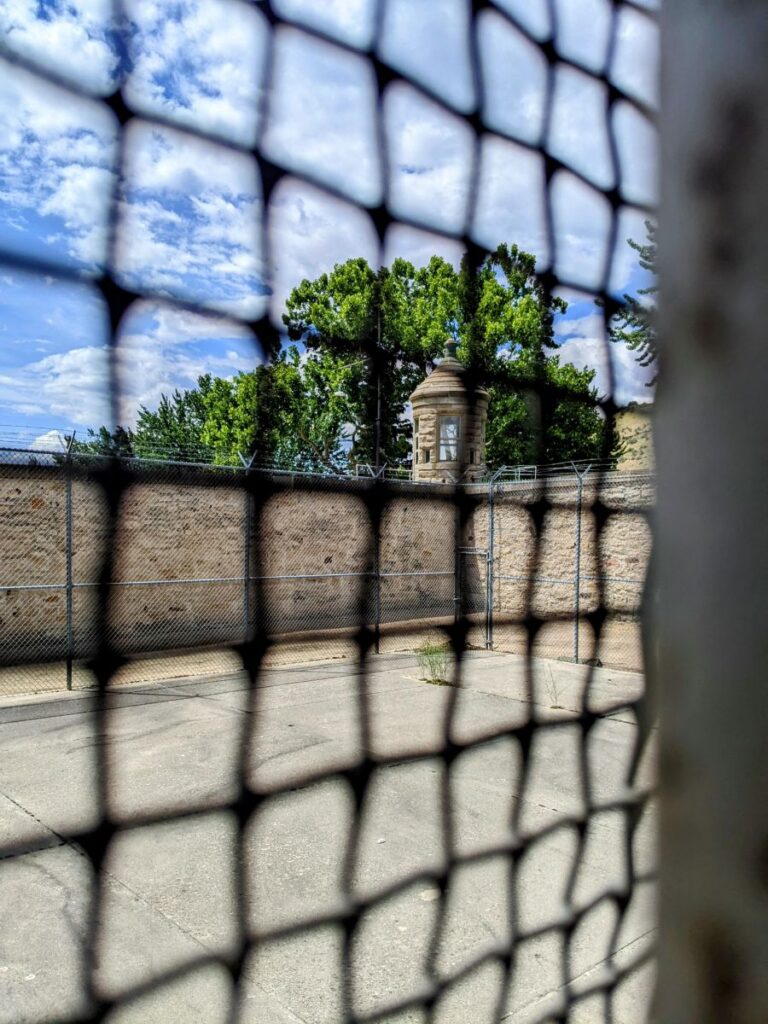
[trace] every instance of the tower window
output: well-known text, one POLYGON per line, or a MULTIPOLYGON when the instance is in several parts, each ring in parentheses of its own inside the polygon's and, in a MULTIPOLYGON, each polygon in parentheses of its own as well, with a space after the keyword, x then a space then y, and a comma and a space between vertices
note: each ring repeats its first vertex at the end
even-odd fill
POLYGON ((474 449, 470 449, 469 456, 470 454, 470 464, 474 464, 475 460, 475 451, 474 449))
POLYGON ((423 450, 423 459, 424 463, 429 463, 430 461, 430 457, 431 453, 429 448, 427 448, 423 450))
POLYGON ((458 457, 460 430, 460 417, 456 416, 440 417, 439 436, 439 461, 457 461, 458 457))

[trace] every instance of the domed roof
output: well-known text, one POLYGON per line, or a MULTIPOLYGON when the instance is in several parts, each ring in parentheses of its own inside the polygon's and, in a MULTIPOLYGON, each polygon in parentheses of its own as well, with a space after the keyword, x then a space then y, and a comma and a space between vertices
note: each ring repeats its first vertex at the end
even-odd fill
MULTIPOLYGON (((416 388, 410 397, 411 403, 449 396, 464 397, 467 389, 465 379, 466 370, 462 363, 456 358, 457 342, 450 338, 446 343, 445 355, 434 369, 416 388)), ((487 391, 479 387, 475 393, 476 399, 483 400, 489 397, 487 391)))

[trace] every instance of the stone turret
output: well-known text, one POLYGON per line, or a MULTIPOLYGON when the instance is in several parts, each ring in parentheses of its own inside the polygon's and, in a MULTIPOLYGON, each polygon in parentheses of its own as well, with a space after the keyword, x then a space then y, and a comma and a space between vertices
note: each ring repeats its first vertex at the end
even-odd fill
POLYGON ((482 478, 486 472, 485 459, 485 433, 489 396, 484 389, 476 389, 471 403, 465 382, 466 370, 456 357, 457 343, 451 339, 446 344, 445 356, 430 375, 415 389, 410 399, 413 410, 413 479, 417 481, 450 482, 461 480, 467 482, 482 478))

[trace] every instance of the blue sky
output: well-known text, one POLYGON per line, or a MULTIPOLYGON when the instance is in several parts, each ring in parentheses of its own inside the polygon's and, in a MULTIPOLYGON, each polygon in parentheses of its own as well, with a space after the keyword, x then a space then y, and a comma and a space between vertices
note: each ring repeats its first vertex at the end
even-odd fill
MULTIPOLYGON (((108 0, 3 0, 0 33, 11 50, 79 85, 95 99, 80 99, 0 61, 0 250, 7 259, 0 266, 0 423, 43 434, 51 427, 82 430, 110 419, 105 388, 105 314, 87 279, 105 261, 108 213, 115 181, 116 129, 109 111, 97 100, 124 74, 126 95, 136 111, 168 117, 179 129, 159 128, 136 118, 128 132, 115 267, 126 283, 153 296, 132 309, 120 335, 121 419, 131 422, 140 403, 152 407, 164 391, 190 386, 203 371, 226 376, 254 365, 259 349, 239 320, 268 312, 277 323, 290 287, 353 255, 379 259, 375 234, 362 204, 380 201, 383 183, 371 113, 376 91, 369 62, 286 24, 276 32, 273 89, 264 96, 263 68, 270 30, 257 4, 237 0, 128 0, 123 33, 116 31, 108 0), (268 288, 259 228, 264 212, 256 164, 246 152, 186 134, 189 124, 246 150, 258 137, 265 154, 290 170, 312 173, 350 199, 346 203, 294 178, 283 179, 272 198, 268 219, 274 261, 268 288), (82 285, 13 269, 13 254, 37 257, 83 274, 82 285), (162 299, 204 301, 213 314, 199 318, 162 299), (268 120, 258 123, 263 100, 268 120)), ((388 0, 379 49, 386 61, 441 94, 457 113, 443 111, 404 82, 388 91, 383 112, 389 151, 389 203, 392 214, 419 218, 423 231, 395 224, 387 234, 384 261, 400 255, 422 264, 434 251, 457 263, 459 245, 430 232, 460 228, 471 194, 469 133, 460 115, 473 105, 473 84, 466 42, 467 0, 388 0)), ((541 131, 543 66, 541 55, 495 11, 483 12, 479 36, 488 133, 483 144, 472 233, 485 246, 508 240, 546 258, 540 159, 508 138, 533 142, 541 131)), ((599 194, 564 175, 555 187, 556 270, 584 286, 556 328, 564 359, 601 368, 606 355, 589 290, 599 281, 609 211, 599 194)), ((560 66, 557 73, 554 112, 547 146, 600 188, 611 181, 601 88, 589 75, 560 66)), ((628 9, 622 13, 611 75, 621 89, 655 104, 656 37, 653 23, 628 9)), ((610 0, 558 0, 557 49, 586 68, 600 67, 607 46, 610 0)), ((649 125, 627 104, 615 108, 623 194, 632 201, 655 199, 655 136, 649 125)), ((274 0, 280 15, 318 27, 357 48, 370 44, 373 6, 365 0, 274 0)), ((642 215, 627 210, 620 225, 622 242, 613 261, 612 286, 621 293, 643 284, 625 237, 643 238, 642 215)), ((619 400, 649 397, 645 375, 627 351, 611 346, 619 400)), ((496 0, 539 37, 548 32, 546 4, 537 0, 496 0)))

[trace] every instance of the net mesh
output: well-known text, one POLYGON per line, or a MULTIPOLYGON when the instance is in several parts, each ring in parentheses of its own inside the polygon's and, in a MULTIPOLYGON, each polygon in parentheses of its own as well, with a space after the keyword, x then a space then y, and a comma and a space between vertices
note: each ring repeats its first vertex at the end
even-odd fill
MULTIPOLYGON (((87 590, 54 595, 81 605, 75 643, 95 685, 89 708, 91 743, 77 826, 21 833, 0 841, 4 873, 61 844, 78 852, 87 902, 77 911, 79 971, 69 1012, 43 1002, 24 1019, 97 1021, 137 1011, 140 1019, 173 1019, 176 1006, 194 1012, 196 990, 178 987, 199 977, 216 993, 217 1020, 281 1019, 264 992, 277 993, 287 1021, 301 1018, 301 987, 331 988, 305 1020, 468 1020, 482 1003, 488 1019, 619 1021, 615 998, 652 958, 650 944, 619 955, 636 896, 655 876, 640 839, 650 794, 646 754, 651 727, 641 686, 622 690, 598 685, 597 665, 613 628, 636 615, 642 578, 621 563, 622 539, 611 534, 618 500, 599 467, 588 483, 589 543, 574 586, 581 599, 576 627, 590 664, 580 676, 577 706, 564 715, 536 656, 557 656, 564 644, 551 631, 573 620, 574 577, 548 565, 547 524, 577 508, 573 491, 548 478, 500 490, 498 504, 523 520, 527 547, 524 561, 472 532, 479 491, 468 486, 410 487, 384 477, 341 484, 338 480, 249 472, 230 473, 168 465, 154 469, 117 458, 69 466, 70 478, 100 510, 100 528, 75 543, 74 581, 89 577, 87 590), (241 565, 222 575, 222 622, 242 623, 242 637, 221 636, 248 677, 235 729, 210 736, 205 770, 174 799, 135 785, 137 766, 119 747, 125 728, 114 701, 114 684, 135 652, 202 644, 199 622, 211 603, 171 580, 154 588, 185 608, 186 634, 158 641, 161 613, 149 596, 148 560, 129 565, 137 550, 131 509, 137 487, 201 496, 220 531, 215 494, 237 491, 252 527, 241 565), (230 896, 219 910, 227 942, 150 970, 126 958, 119 981, 106 970, 111 943, 132 910, 113 883, 111 866, 119 856, 124 876, 146 877, 149 835, 182 863, 185 851, 216 842, 208 864, 228 880, 230 896), (304 758, 269 732, 276 709, 271 658, 293 631, 322 634, 338 623, 355 654, 331 757, 304 758), (440 691, 439 716, 401 724, 399 742, 382 734, 377 650, 394 650, 398 628, 448 645, 450 685, 440 691), (347 534, 347 563, 333 623, 318 618, 317 579, 328 567, 292 560, 290 538, 276 548, 264 524, 299 492, 317 505, 318 527, 347 534), (463 696, 478 648, 486 645, 489 588, 499 628, 513 631, 522 691, 517 714, 469 718, 463 696), (475 756, 499 757, 499 799, 505 807, 504 828, 468 843, 462 788, 470 784, 475 756), (273 880, 284 878, 291 822, 305 823, 328 865, 332 894, 310 889, 296 902, 273 880), (635 727, 613 789, 596 774, 593 754, 607 721, 623 718, 635 727), (391 538, 414 535, 414 508, 428 504, 442 544, 412 565, 391 538), (569 808, 550 813, 536 774, 547 751, 561 764, 576 794, 569 808), (492 873, 490 934, 465 942, 466 908, 478 899, 470 879, 481 868, 492 873), (435 856, 387 859, 404 798, 419 823, 414 842, 435 856), (549 940, 549 991, 555 1000, 536 1006, 514 1001, 549 940), (597 928, 603 955, 593 971, 579 968, 585 929, 597 928), (398 943, 414 918, 413 893, 420 894, 421 938, 404 958, 398 943), (603 832, 611 834, 613 869, 593 865, 593 846, 603 832), (384 981, 376 965, 397 964, 398 982, 384 981), (115 580, 143 577, 143 586, 117 588, 115 580), (142 634, 139 641, 115 623, 128 622, 142 634), (386 794, 399 774, 399 797, 386 794), (167 995, 164 1012, 151 1001, 167 995)), ((606 223, 593 288, 605 326, 618 308, 613 275, 626 211, 649 212, 633 191, 615 127, 622 115, 653 119, 651 106, 620 73, 619 55, 630 24, 655 25, 652 10, 628 0, 606 4, 606 46, 597 66, 570 55, 558 30, 561 4, 468 4, 465 43, 473 101, 430 85, 429 68, 405 70, 384 58, 388 3, 370 6, 370 42, 347 42, 299 4, 258 3, 264 23, 257 110, 245 139, 191 115, 182 121, 145 108, 129 84, 98 101, 117 119, 117 179, 105 217, 107 258, 93 282, 108 309, 111 329, 108 362, 113 419, 117 423, 132 371, 130 351, 121 341, 121 323, 136 302, 169 296, 131 263, 131 189, 139 189, 141 150, 159 126, 183 132, 184 145, 216 145, 237 156, 255 181, 252 232, 268 282, 280 277, 276 192, 290 178, 361 209, 384 257, 396 228, 424 230, 459 244, 478 266, 488 253, 478 240, 489 164, 511 142, 516 159, 537 161, 545 254, 536 273, 547 292, 585 287, 573 264, 564 201, 582 194, 606 223), (364 61, 374 89, 363 155, 383 181, 381 197, 309 166, 278 141, 285 35, 331 46, 338 60, 364 61), (449 229, 404 207, 388 172, 398 143, 387 128, 387 111, 403 86, 462 124, 468 143, 467 202, 449 229), (480 36, 503 26, 536 57, 541 118, 535 137, 522 137, 490 104, 480 36), (608 175, 597 182, 575 153, 551 144, 558 97, 570 74, 588 78, 602 95, 608 175)), ((278 350, 282 337, 263 301, 240 317, 264 357, 278 350)), ((2 45, 5 62, 85 97, 69 78, 13 48, 12 36, 2 45)), ((82 273, 35 255, 5 251, 4 266, 77 282, 82 273)), ((210 308, 202 287, 172 297, 176 308, 205 314, 210 308)), ((23 630, 2 651, 6 665, 31 658, 23 630)), ((616 413, 612 360, 606 353, 607 395, 599 404, 609 419, 616 413)), ((60 467, 26 467, 33 479, 54 478, 66 505, 60 467)), ((648 495, 630 503, 644 522, 648 495)), ((64 653, 53 643, 44 656, 53 661, 64 653)))

